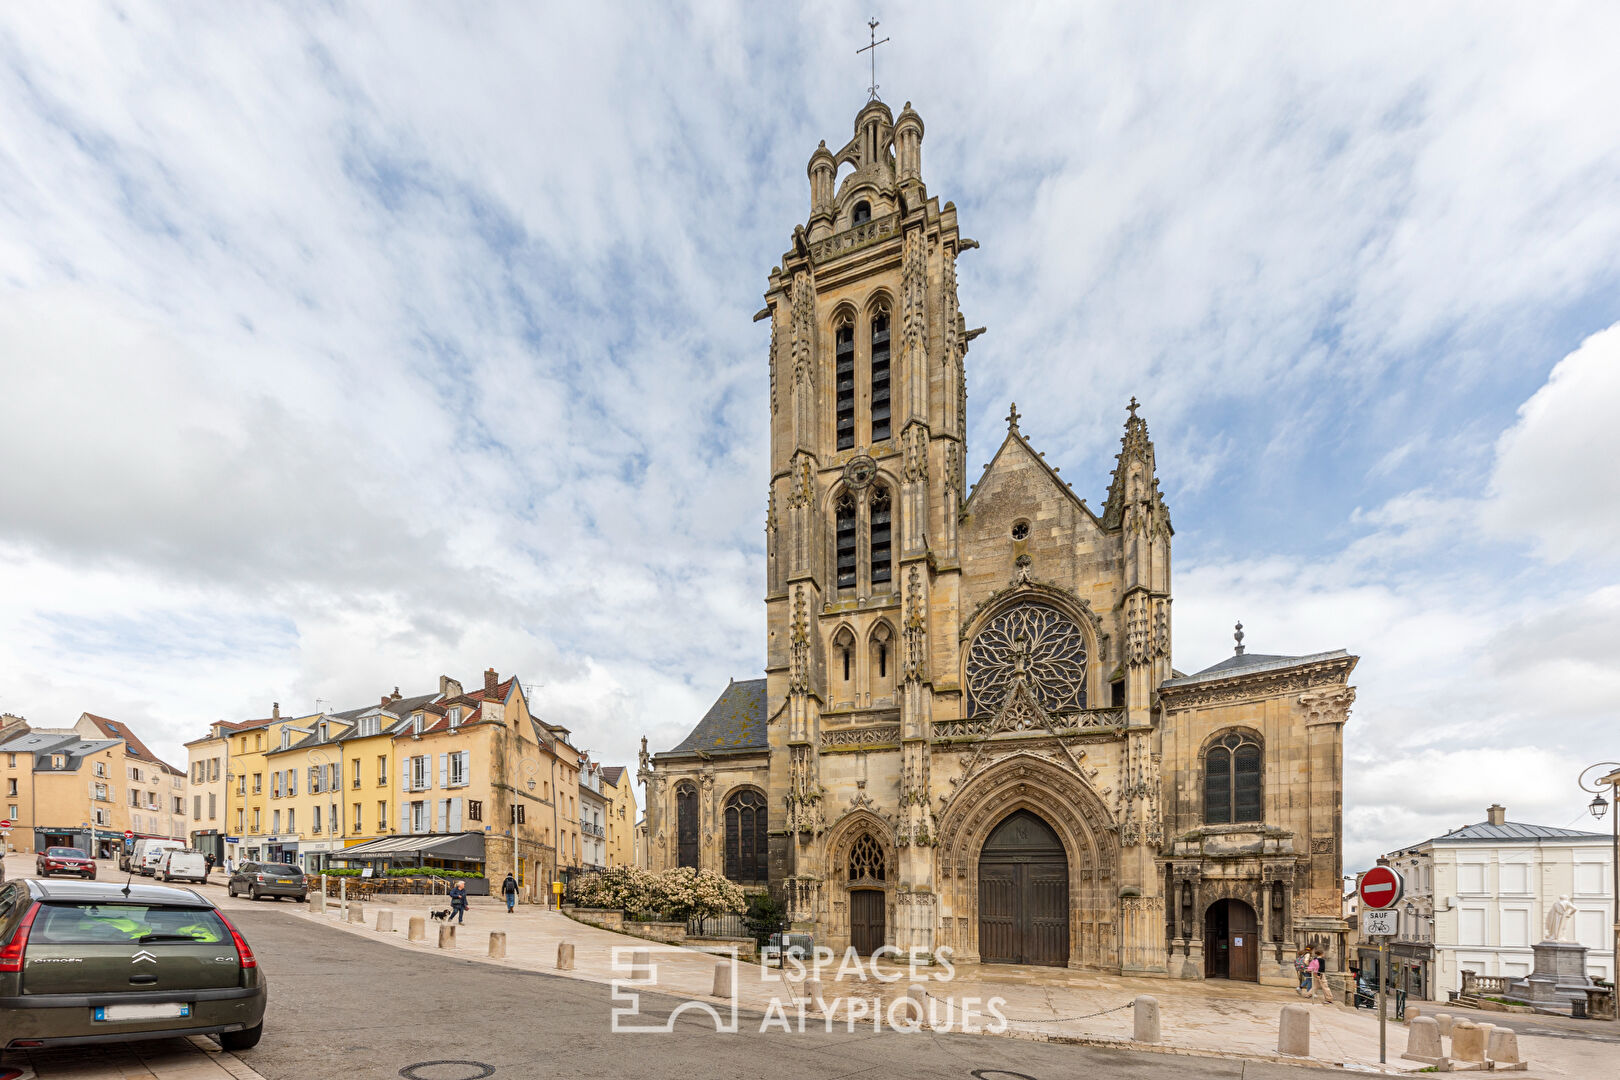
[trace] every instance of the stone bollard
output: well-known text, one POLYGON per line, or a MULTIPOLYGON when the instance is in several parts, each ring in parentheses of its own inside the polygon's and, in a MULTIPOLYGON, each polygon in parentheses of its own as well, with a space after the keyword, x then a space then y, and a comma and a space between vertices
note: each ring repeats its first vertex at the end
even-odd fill
POLYGON ((1435 1066, 1440 1065, 1445 1059, 1438 1022, 1432 1017, 1418 1016, 1410 1021, 1407 1047, 1401 1058, 1435 1066))
POLYGON ((323 887, 309 894, 309 901, 313 912, 319 914, 324 914, 326 910, 326 896, 323 884, 323 887))
POLYGON ((714 972, 712 988, 712 996, 725 999, 731 999, 733 991, 733 966, 731 962, 722 960, 716 963, 714 972))
POLYGON ((1160 1027, 1160 1010, 1158 1000, 1151 996, 1141 995, 1134 999, 1134 1020, 1133 1041, 1147 1043, 1159 1043, 1161 1038, 1160 1027))
POLYGON ((648 950, 637 949, 632 953, 631 980, 639 982, 650 981, 651 977, 650 968, 650 954, 648 950))
POLYGON ((929 1011, 927 989, 924 983, 911 983, 908 987, 906 995, 913 1003, 913 1015, 922 1027, 932 1027, 929 1011))
POLYGON ((348 920, 350 923, 365 924, 365 910, 363 904, 356 903, 350 906, 348 913, 348 920))
POLYGON ((1453 1019, 1450 1014, 1441 1013, 1437 1013, 1434 1018, 1438 1024, 1439 1032, 1442 1037, 1450 1037, 1452 1033, 1453 1019))
POLYGON ((556 970, 570 971, 574 969, 575 946, 568 942, 559 942, 557 951, 556 970))
POLYGON ((393 920, 394 912, 390 910, 383 910, 378 912, 376 920, 376 930, 381 933, 389 933, 393 932, 393 920))
POLYGON ((413 916, 408 919, 408 941, 424 941, 426 919, 421 916, 413 916))
POLYGON ((488 955, 492 958, 506 958, 507 936, 505 932, 489 932, 488 955))
POLYGON ((804 983, 804 992, 811 1002, 823 1015, 827 1014, 828 1010, 823 998, 822 980, 815 978, 807 978, 804 983))
POLYGON ((442 949, 454 949, 456 945, 456 926, 447 924, 438 926, 438 947, 442 949))
POLYGON ((1451 1039, 1451 1057, 1459 1061, 1482 1064, 1484 1060, 1484 1045, 1483 1033, 1479 1026, 1466 1020, 1458 1020, 1453 1024, 1451 1039))
POLYGON ((1512 1029, 1498 1026, 1490 1034, 1487 1046, 1487 1055, 1493 1070, 1526 1070, 1529 1064, 1520 1057, 1516 1032, 1512 1029))
POLYGON ((1303 1005, 1287 1005, 1282 1008, 1279 1023, 1278 1053, 1294 1056, 1309 1056, 1310 1048, 1310 1012, 1308 1007, 1303 1005))
POLYGON ((1408 1023, 1422 1014, 1422 1009, 1418 1006, 1408 1006, 1405 1012, 1405 1018, 1408 1023))

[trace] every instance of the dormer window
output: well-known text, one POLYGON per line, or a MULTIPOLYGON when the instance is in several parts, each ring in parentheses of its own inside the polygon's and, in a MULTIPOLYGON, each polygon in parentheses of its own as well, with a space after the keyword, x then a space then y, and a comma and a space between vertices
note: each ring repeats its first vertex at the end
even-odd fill
POLYGON ((458 706, 447 709, 447 717, 448 725, 451 730, 455 730, 459 727, 462 717, 462 709, 458 706))
POLYGON ((871 220, 871 207, 869 203, 863 200, 854 205, 852 217, 852 225, 858 226, 871 220))
POLYGON ((423 716, 419 713, 412 717, 411 725, 413 734, 419 735, 422 731, 423 723, 423 716))
POLYGON ((281 731, 281 749, 284 750, 289 748, 291 740, 291 731, 284 727, 281 731))

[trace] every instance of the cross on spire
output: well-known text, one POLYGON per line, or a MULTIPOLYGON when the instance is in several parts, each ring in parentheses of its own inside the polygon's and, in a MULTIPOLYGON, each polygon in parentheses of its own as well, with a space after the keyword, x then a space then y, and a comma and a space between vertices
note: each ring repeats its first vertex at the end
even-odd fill
POLYGON ((875 67, 876 47, 882 44, 888 43, 890 39, 886 37, 880 41, 875 37, 875 30, 881 23, 874 17, 868 22, 871 40, 868 46, 857 49, 857 55, 867 52, 871 52, 871 70, 872 82, 869 88, 869 101, 878 100, 878 85, 876 81, 875 67))
POLYGON ((1008 417, 1006 418, 1009 425, 1009 430, 1017 433, 1020 416, 1014 401, 1011 405, 1008 417))
POLYGON ((1129 403, 1128 410, 1131 418, 1136 418, 1137 409, 1139 408, 1139 404, 1135 396, 1133 395, 1129 403))

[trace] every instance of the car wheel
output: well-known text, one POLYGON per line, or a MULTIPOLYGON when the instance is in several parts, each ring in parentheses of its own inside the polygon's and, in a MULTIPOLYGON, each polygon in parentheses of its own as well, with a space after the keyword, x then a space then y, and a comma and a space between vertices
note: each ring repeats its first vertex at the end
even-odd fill
POLYGON ((261 899, 259 892, 256 887, 254 888, 250 888, 249 895, 250 900, 257 901, 261 899))
POLYGON ((219 1036, 220 1046, 227 1051, 234 1051, 250 1049, 257 1045, 262 1036, 262 1020, 259 1025, 238 1031, 232 1032, 222 1032, 219 1036))
POLYGON ((235 889, 228 882, 227 887, 227 893, 229 897, 234 899, 237 895, 235 889))
POLYGON ((305 896, 296 897, 297 902, 302 903, 307 903, 308 898, 306 894, 305 896))

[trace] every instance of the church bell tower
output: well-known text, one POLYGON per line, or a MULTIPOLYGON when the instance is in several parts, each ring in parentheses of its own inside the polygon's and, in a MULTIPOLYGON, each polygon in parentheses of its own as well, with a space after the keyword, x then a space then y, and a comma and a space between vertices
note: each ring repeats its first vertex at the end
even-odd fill
POLYGON ((936 682, 954 686, 960 568, 957 533, 964 501, 965 401, 964 359, 969 338, 957 301, 956 258, 976 243, 960 238, 954 205, 929 196, 920 167, 924 124, 908 102, 896 119, 876 96, 857 113, 852 139, 835 153, 822 142, 809 159, 810 213, 770 278, 760 319, 770 320, 770 484, 767 523, 767 711, 770 748, 771 881, 782 885, 792 919, 809 920, 826 900, 812 868, 824 866, 826 827, 854 806, 892 820, 899 845, 894 872, 920 893, 931 889, 933 820, 929 802, 929 738, 936 682), (830 776, 858 792, 851 805, 825 806, 830 776))

